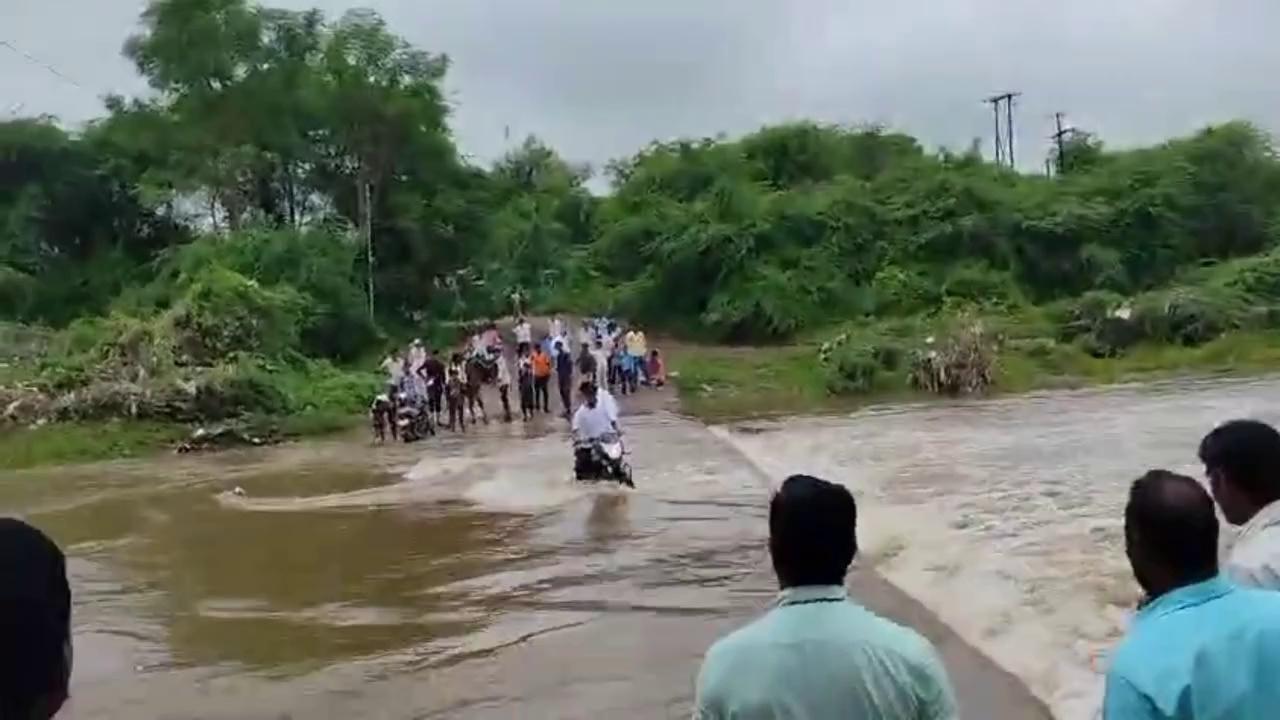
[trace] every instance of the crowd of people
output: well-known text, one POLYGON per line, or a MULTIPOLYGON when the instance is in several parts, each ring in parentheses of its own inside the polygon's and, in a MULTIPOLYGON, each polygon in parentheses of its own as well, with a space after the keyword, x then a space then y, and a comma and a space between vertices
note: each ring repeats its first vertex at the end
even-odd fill
POLYGON ((663 388, 667 378, 665 361, 658 349, 649 347, 644 329, 624 326, 605 317, 583 320, 576 334, 559 315, 537 329, 527 317, 519 316, 511 328, 514 345, 510 353, 496 322, 474 327, 465 346, 451 353, 447 362, 441 360, 440 349, 427 350, 420 340, 414 340, 404 351, 389 354, 380 365, 386 374, 386 389, 375 398, 369 409, 374 437, 381 441, 397 436, 396 419, 406 407, 425 414, 434 425, 465 431, 467 420, 463 411, 470 411, 471 422, 488 422, 482 391, 484 385, 496 386, 504 422, 513 422, 512 394, 517 402, 521 420, 526 421, 554 412, 567 419, 572 417, 574 388, 588 380, 597 386, 608 404, 614 391, 624 395, 637 393, 644 387, 663 388), (554 410, 551 389, 554 382, 560 406, 554 410))
MULTIPOLYGON (((1270 720, 1280 716, 1280 432, 1256 420, 1235 420, 1214 428, 1197 448, 1207 483, 1166 470, 1150 470, 1129 485, 1123 519, 1125 552, 1142 597, 1125 637, 1110 658, 1102 710, 1104 720, 1270 720), (1219 544, 1219 515, 1241 530, 1224 552, 1219 544)), ((846 591, 846 575, 858 551, 856 502, 846 486, 806 475, 786 478, 768 505, 768 547, 781 594, 768 613, 712 645, 696 678, 694 717, 703 720, 863 718, 893 720, 950 720, 959 716, 957 702, 944 662, 931 643, 915 631, 880 617, 859 605, 846 591)), ((63 553, 42 532, 16 519, 0 519, 0 718, 50 718, 66 700, 71 669, 71 596, 63 553)), ((584 386, 596 425, 610 422, 589 379, 584 386)))

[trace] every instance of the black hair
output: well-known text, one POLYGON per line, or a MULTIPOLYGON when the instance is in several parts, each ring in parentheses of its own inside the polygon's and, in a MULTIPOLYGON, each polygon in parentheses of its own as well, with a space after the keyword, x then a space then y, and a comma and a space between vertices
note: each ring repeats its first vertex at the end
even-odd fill
POLYGON ((1198 452, 1199 458, 1209 472, 1219 472, 1224 480, 1240 490, 1253 501, 1264 504, 1280 499, 1280 434, 1272 426, 1257 420, 1240 419, 1227 422, 1208 433, 1201 441, 1198 452))
POLYGON ((849 566, 857 552, 856 529, 856 502, 846 487, 806 475, 793 475, 786 479, 771 501, 769 513, 770 544, 775 569, 783 586, 822 585, 842 585, 849 566))
MULTIPOLYGON (((17 519, 0 517, 0 717, 28 718, 45 704, 65 699, 70 670, 67 650, 70 638, 71 599, 64 554, 44 533, 17 519)), ((58 709, 56 704, 49 711, 58 709)))
POLYGON ((1126 535, 1131 543, 1137 538, 1141 545, 1141 553, 1145 558, 1159 563, 1178 580, 1189 581, 1208 579, 1217 573, 1219 525, 1213 501, 1208 492, 1195 479, 1169 471, 1156 469, 1149 471, 1132 484, 1125 510, 1126 535))
POLYGON ((579 386, 579 391, 584 394, 592 393, 596 391, 595 383, 589 380, 582 381, 579 386))

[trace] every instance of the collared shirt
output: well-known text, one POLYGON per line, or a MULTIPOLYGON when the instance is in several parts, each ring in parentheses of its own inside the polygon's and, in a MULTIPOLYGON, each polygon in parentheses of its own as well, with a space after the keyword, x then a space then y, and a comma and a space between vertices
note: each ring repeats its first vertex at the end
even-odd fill
POLYGON ((598 404, 603 407, 608 415, 611 422, 617 423, 620 416, 619 406, 617 400, 607 388, 603 387, 597 388, 598 398, 598 404))
POLYGON ((697 681, 696 720, 825 720, 833 718, 875 718, 921 720, 950 720, 957 717, 957 708, 947 675, 933 647, 917 633, 880 617, 851 601, 842 586, 811 586, 784 590, 776 607, 761 618, 715 643, 707 654, 697 681))
POLYGON ((1178 589, 1157 598, 1137 613, 1128 635, 1117 650, 1107 676, 1104 710, 1105 720, 1269 720, 1280 715, 1280 593, 1238 587, 1221 575, 1212 579, 1178 589))
POLYGON ((514 334, 518 343, 532 343, 532 326, 527 322, 517 324, 514 328, 514 334))
POLYGON ((598 402, 594 408, 584 404, 580 405, 573 417, 571 425, 572 431, 576 437, 587 440, 597 439, 614 432, 612 421, 607 411, 602 404, 598 402))
POLYGON ((1280 590, 1280 500, 1266 506, 1244 525, 1231 547, 1225 565, 1225 571, 1233 580, 1242 585, 1271 590, 1280 590))

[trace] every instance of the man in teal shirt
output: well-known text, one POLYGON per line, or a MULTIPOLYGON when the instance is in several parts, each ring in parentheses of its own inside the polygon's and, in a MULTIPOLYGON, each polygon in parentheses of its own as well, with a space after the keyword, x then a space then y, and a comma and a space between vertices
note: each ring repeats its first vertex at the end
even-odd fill
POLYGON ((934 648, 919 634, 881 618, 851 601, 844 587, 845 576, 856 552, 856 505, 846 488, 807 476, 791 476, 770 503, 770 552, 782 592, 775 608, 760 619, 720 640, 708 652, 698 678, 695 717, 699 720, 824 720, 847 717, 862 720, 952 720, 958 714, 949 681, 934 648))
POLYGON ((1148 596, 1114 657, 1107 677, 1104 710, 1105 720, 1273 720, 1280 717, 1280 593, 1237 587, 1218 572, 1218 522, 1211 497, 1194 479, 1155 469, 1133 483, 1125 513, 1126 551, 1136 578, 1148 596))

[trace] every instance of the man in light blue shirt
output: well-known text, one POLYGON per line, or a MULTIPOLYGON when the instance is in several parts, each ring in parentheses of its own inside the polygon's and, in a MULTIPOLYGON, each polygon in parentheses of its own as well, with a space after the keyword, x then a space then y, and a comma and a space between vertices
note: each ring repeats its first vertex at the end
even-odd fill
POLYGON ((863 720, 952 720, 958 713, 949 681, 934 648, 919 634, 877 616, 848 599, 843 580, 856 552, 856 505, 846 488, 807 476, 791 476, 770 503, 770 552, 782 592, 777 605, 762 618, 718 641, 707 654, 697 681, 695 717, 699 720, 824 720, 847 717, 863 720))
POLYGON ((1148 596, 1125 639, 1115 654, 1107 677, 1104 711, 1105 720, 1273 720, 1280 717, 1280 593, 1237 587, 1218 572, 1218 522, 1211 497, 1194 479, 1156 469, 1133 483, 1125 513, 1126 551, 1136 578, 1148 596))

